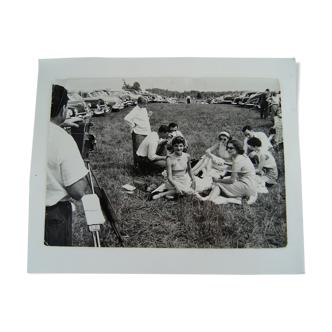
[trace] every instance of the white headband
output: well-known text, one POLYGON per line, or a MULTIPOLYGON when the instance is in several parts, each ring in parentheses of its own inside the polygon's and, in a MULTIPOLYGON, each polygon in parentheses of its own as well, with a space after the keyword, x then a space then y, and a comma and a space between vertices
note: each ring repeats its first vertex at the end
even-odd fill
POLYGON ((220 137, 222 135, 227 137, 230 138, 230 134, 226 132, 220 132, 219 135, 220 137))

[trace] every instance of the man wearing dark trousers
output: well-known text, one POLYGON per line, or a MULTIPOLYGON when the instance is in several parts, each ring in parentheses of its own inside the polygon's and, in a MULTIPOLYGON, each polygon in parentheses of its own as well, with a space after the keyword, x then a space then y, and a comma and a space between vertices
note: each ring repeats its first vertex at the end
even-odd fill
POLYGON ((84 195, 87 185, 85 177, 88 171, 85 167, 84 163, 75 141, 65 130, 60 127, 66 123, 72 126, 78 126, 72 121, 66 121, 67 113, 67 91, 64 87, 57 85, 53 85, 52 90, 52 94, 51 117, 49 125, 47 164, 46 206, 44 244, 52 246, 72 246, 72 205, 70 201, 71 198, 78 200, 84 195))
POLYGON ((270 91, 271 90, 267 89, 266 90, 260 97, 259 103, 260 107, 260 118, 262 119, 264 118, 265 120, 268 116, 268 103, 267 99, 268 99, 270 95, 270 91))
POLYGON ((157 132, 151 132, 143 141, 140 145, 137 151, 137 161, 140 167, 145 171, 161 171, 166 168, 167 146, 167 139, 170 135, 170 131, 168 126, 162 125, 157 132))

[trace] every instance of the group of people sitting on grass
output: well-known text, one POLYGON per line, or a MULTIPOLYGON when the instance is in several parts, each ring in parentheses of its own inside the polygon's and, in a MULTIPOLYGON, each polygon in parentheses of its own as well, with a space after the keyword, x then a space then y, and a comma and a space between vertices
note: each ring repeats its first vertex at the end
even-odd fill
MULTIPOLYGON (((242 131, 245 137, 244 142, 234 140, 228 131, 221 131, 218 136, 219 142, 208 149, 194 166, 189 154, 187 153, 188 145, 176 123, 170 123, 169 126, 162 125, 157 132, 151 132, 150 125, 146 126, 150 131, 143 138, 137 148, 137 136, 142 134, 141 126, 143 122, 136 119, 129 113, 125 118, 126 122, 131 125, 134 151, 134 161, 138 171, 143 174, 153 171, 160 172, 166 168, 166 182, 152 193, 152 199, 158 199, 164 196, 171 199, 178 195, 193 194, 200 200, 208 200, 216 202, 222 198, 222 203, 231 202, 250 204, 256 201, 260 183, 269 186, 277 184, 278 170, 274 155, 273 139, 277 136, 278 146, 282 140, 282 126, 280 131, 281 122, 277 120, 274 128, 277 132, 269 138, 263 132, 256 132, 249 126, 245 126, 242 131), (199 194, 207 190, 210 193, 206 196, 199 194)), ((146 108, 146 102, 143 98, 139 98, 138 103, 133 112, 149 120, 146 108)), ((278 116, 281 120, 281 112, 278 116)))

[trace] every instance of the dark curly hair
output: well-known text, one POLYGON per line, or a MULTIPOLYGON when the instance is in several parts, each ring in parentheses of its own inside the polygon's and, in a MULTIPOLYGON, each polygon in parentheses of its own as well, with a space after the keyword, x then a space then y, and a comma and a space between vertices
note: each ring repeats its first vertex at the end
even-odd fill
POLYGON ((234 147, 237 153, 238 154, 243 155, 245 151, 244 152, 243 145, 237 140, 232 140, 228 141, 227 146, 227 148, 229 144, 233 144, 234 147))
POLYGON ((63 87, 58 85, 52 85, 52 92, 51 111, 51 118, 55 118, 60 112, 63 108, 63 106, 66 106, 69 99, 67 94, 67 90, 63 87))
POLYGON ((174 146, 176 144, 183 144, 185 147, 185 141, 183 137, 181 136, 177 136, 173 138, 172 142, 172 146, 174 146))

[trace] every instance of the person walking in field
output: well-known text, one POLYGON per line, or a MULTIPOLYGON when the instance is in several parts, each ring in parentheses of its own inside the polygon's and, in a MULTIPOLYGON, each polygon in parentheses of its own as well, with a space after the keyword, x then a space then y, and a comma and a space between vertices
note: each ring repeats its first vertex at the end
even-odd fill
POLYGON ((149 119, 152 113, 147 111, 146 106, 147 108, 147 99, 143 98, 144 97, 139 97, 137 102, 137 106, 129 113, 125 116, 124 121, 130 126, 131 130, 133 146, 133 152, 134 166, 137 167, 138 165, 136 158, 136 152, 138 148, 142 142, 151 132, 150 122, 149 119))
POLYGON ((190 162, 190 155, 184 152, 185 141, 183 137, 177 135, 172 141, 173 148, 174 152, 166 158, 167 172, 167 179, 165 185, 166 191, 152 196, 153 200, 166 196, 166 198, 174 198, 174 195, 192 194, 195 192, 196 186, 195 178, 192 172, 190 162))
POLYGON ((70 199, 80 200, 84 196, 87 185, 85 178, 88 172, 86 168, 76 143, 72 136, 68 134, 65 130, 60 127, 65 124, 71 126, 76 126, 73 119, 69 121, 65 121, 67 116, 67 102, 68 100, 67 91, 64 87, 57 85, 53 85, 52 90, 51 118, 49 125, 47 165, 46 201, 45 226, 44 239, 45 245, 56 246, 72 246, 72 207, 70 199))

